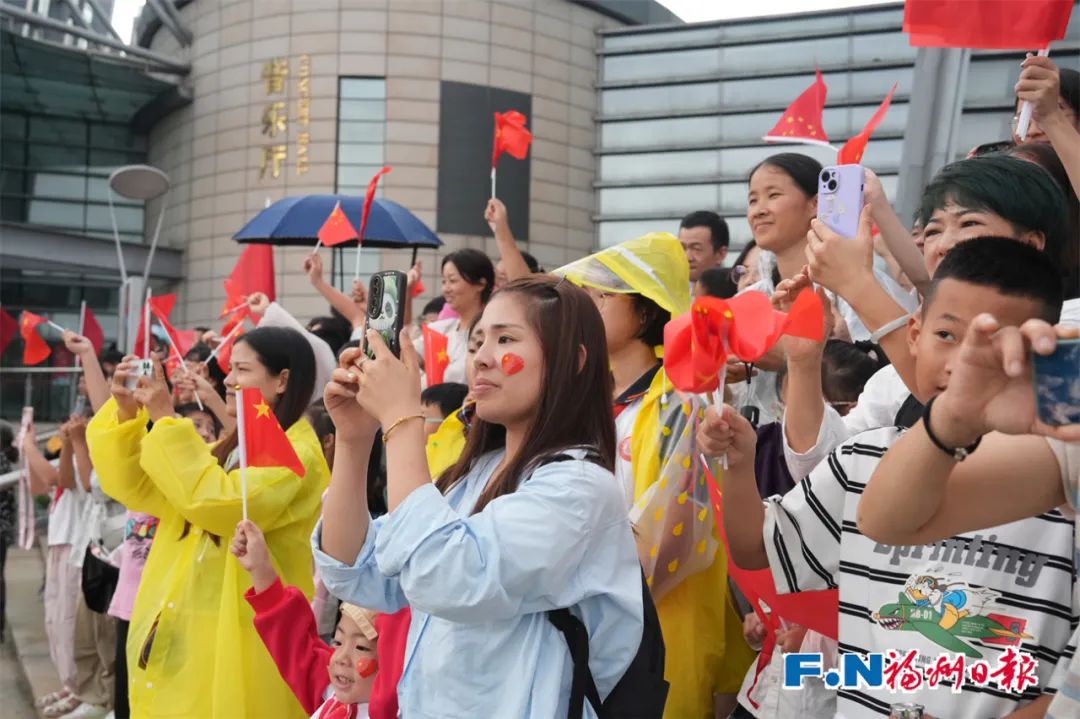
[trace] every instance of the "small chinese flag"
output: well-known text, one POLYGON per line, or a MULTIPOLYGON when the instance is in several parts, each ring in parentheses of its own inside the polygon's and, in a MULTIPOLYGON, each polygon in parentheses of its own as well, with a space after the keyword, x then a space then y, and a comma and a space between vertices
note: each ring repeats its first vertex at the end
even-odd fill
POLYGON ((226 300, 222 310, 222 317, 228 314, 239 314, 241 319, 247 316, 248 309, 244 304, 246 296, 259 292, 266 294, 270 301, 275 301, 275 287, 273 247, 267 244, 247 244, 238 259, 229 277, 224 280, 226 300))
MULTIPOLYGON (((151 315, 157 318, 165 331, 171 333, 175 340, 175 332, 168 319, 176 303, 176 297, 174 293, 165 295, 153 296, 149 299, 149 307, 151 315)), ((145 335, 148 328, 145 322, 140 321, 134 351, 135 356, 142 357, 145 335)))
POLYGON ((0 355, 2 355, 19 331, 19 323, 14 317, 5 310, 0 307, 0 355))
POLYGON ((339 201, 318 231, 318 240, 324 246, 331 247, 352 240, 358 239, 357 231, 350 222, 342 209, 339 201))
POLYGON ((822 115, 826 99, 827 89, 820 70, 818 69, 813 83, 787 108, 774 128, 762 138, 767 142, 777 142, 811 144, 829 146, 827 137, 822 125, 822 115))
POLYGON ((1046 48, 1050 42, 1064 38, 1074 0, 941 0, 906 0, 902 30, 909 34, 911 46, 1017 50, 1046 48))
POLYGON ((24 341, 23 364, 28 365, 35 365, 46 359, 51 354, 51 349, 35 330, 38 326, 47 322, 46 318, 24 310, 20 320, 20 333, 24 341))
POLYGON ((532 133, 524 126, 527 121, 524 115, 516 111, 511 111, 504 113, 494 112, 494 133, 492 159, 492 168, 494 169, 501 154, 506 152, 516 159, 525 159, 532 139, 532 133))
POLYGON ((231 368, 231 352, 236 339, 241 336, 244 332, 242 325, 246 316, 242 314, 225 324, 222 329, 221 336, 224 338, 215 358, 221 370, 227 375, 231 368))
POLYGON ((94 349, 95 353, 99 355, 104 345, 104 334, 102 329, 96 318, 88 306, 84 306, 83 311, 81 334, 89 340, 94 349))
POLYGON ((302 478, 306 471, 285 432, 280 425, 271 407, 258 388, 242 388, 236 396, 239 403, 237 427, 240 443, 245 453, 246 465, 253 467, 266 467, 281 466, 290 469, 302 478))
POLYGON ((384 166, 370 180, 366 191, 365 198, 362 208, 362 213, 359 234, 360 243, 362 244, 364 239, 371 206, 373 202, 378 182, 382 175, 392 172, 392 167, 388 166, 384 166))
POLYGON ((860 164, 871 134, 878 126, 883 119, 889 107, 897 85, 895 82, 888 94, 860 132, 859 134, 849 139, 838 153, 837 164, 860 164))
POLYGON ((425 371, 428 387, 443 383, 445 371, 449 363, 448 350, 448 336, 431 329, 428 325, 424 325, 422 329, 424 344, 424 351, 425 371))

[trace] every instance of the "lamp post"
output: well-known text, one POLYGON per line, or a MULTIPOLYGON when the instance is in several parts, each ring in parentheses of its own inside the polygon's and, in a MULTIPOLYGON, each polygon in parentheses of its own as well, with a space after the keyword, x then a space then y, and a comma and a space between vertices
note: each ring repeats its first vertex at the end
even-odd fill
POLYGON ((159 239, 167 202, 162 202, 144 269, 141 277, 130 277, 126 269, 113 203, 113 192, 127 199, 149 201, 164 196, 170 187, 170 179, 161 169, 141 164, 120 167, 110 175, 108 200, 121 280, 119 302, 118 346, 130 350, 133 346, 141 316, 138 311, 146 292, 153 259, 159 239))

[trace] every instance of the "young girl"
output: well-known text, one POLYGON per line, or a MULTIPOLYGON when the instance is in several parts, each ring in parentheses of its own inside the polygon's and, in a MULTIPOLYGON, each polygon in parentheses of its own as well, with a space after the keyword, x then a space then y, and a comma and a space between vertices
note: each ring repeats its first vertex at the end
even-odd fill
POLYGON ((479 324, 485 339, 474 357, 476 413, 463 456, 433 484, 426 465, 417 355, 403 333, 402 360, 395 359, 375 333, 367 333, 377 359, 361 359, 356 351, 346 352, 327 392, 326 402, 338 428, 338 451, 322 524, 313 536, 317 564, 329 588, 344 600, 383 611, 395 611, 408 602, 413 610, 405 669, 397 689, 402 717, 554 717, 567 716, 572 665, 565 640, 545 616, 548 610, 572 607, 588 629, 589 665, 601 698, 609 694, 637 652, 644 627, 641 574, 622 494, 612 475, 615 448, 608 360, 600 317, 586 294, 570 283, 536 275, 508 284, 487 304, 479 324), (369 522, 363 483, 371 441, 380 425, 387 448, 390 515, 369 522))
POLYGON ((354 605, 343 604, 330 647, 319 638, 315 616, 299 588, 283 585, 272 564, 264 535, 252 522, 243 520, 237 526, 230 550, 249 574, 253 585, 243 596, 255 612, 254 625, 280 672, 307 713, 318 719, 368 719, 369 701, 378 665, 376 654, 378 634, 374 622, 375 614, 354 605))
POLYGON ((701 404, 697 397, 680 398, 662 371, 663 327, 672 317, 689 311, 689 268, 683 248, 673 234, 655 233, 605 249, 554 272, 585 287, 600 312, 610 356, 617 446, 616 475, 623 492, 624 506, 634 521, 639 554, 656 604, 666 646, 666 677, 671 686, 665 711, 667 717, 698 717, 714 713, 715 694, 726 695, 727 706, 733 705, 739 682, 754 656, 742 639, 740 620, 726 590, 727 567, 717 541, 704 490, 703 478, 693 435, 694 417, 701 404))
MULTIPOLYGON (((242 512, 241 478, 234 459, 238 439, 234 431, 211 449, 196 432, 191 421, 174 417, 171 398, 159 371, 155 378, 140 378, 136 391, 124 385, 135 365, 129 357, 115 372, 111 399, 96 415, 87 430, 93 460, 105 491, 133 511, 150 514, 161 519, 132 612, 127 649, 132 717, 225 717, 256 716, 301 717, 305 714, 279 675, 252 625, 252 613, 242 597, 247 584, 221 538, 231 536, 242 512)), ((266 533, 268 546, 285 581, 312 594, 311 557, 306 541, 319 514, 321 494, 330 475, 317 438, 303 415, 314 385, 314 359, 308 342, 296 331, 283 328, 259 328, 244 335, 234 346, 227 386, 259 388, 306 469, 303 477, 283 467, 249 467, 245 473, 249 516, 266 533)), ((235 409, 236 394, 229 389, 229 404, 235 409)))

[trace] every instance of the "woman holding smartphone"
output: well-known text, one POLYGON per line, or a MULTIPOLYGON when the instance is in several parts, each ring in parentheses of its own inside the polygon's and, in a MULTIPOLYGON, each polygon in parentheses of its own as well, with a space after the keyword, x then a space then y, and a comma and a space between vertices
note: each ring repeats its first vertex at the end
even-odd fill
POLYGON ((546 618, 546 610, 572 607, 588 629, 589 665, 601 697, 608 695, 635 656, 643 630, 642 576, 621 491, 612 474, 615 451, 610 378, 602 321, 590 298, 573 284, 548 277, 529 277, 503 287, 485 308, 479 324, 484 337, 474 357, 476 414, 462 458, 432 484, 425 458, 417 355, 403 337, 400 361, 389 352, 376 333, 367 334, 376 359, 360 358, 355 350, 343 354, 325 397, 338 429, 338 447, 323 519, 312 538, 318 568, 330 591, 348 601, 388 613, 410 604, 413 612, 404 672, 397 689, 404 717, 566 717, 570 691, 571 665, 564 638, 546 618), (363 483, 371 444, 380 425, 386 442, 390 514, 370 522, 363 483))
MULTIPOLYGON (((139 360, 127 356, 114 375, 111 398, 86 428, 92 457, 104 491, 133 511, 145 512, 161 519, 131 614, 127 648, 131 717, 195 717, 229 719, 249 716, 302 717, 306 714, 276 670, 253 625, 253 612, 242 596, 251 582, 228 552, 228 540, 242 516, 242 484, 236 460, 237 436, 235 430, 211 448, 196 432, 191 420, 177 418, 159 366, 154 377, 140 377, 134 391, 125 384, 139 360)), ((315 378, 314 355, 301 333, 286 328, 260 328, 243 335, 234 346, 227 383, 229 409, 235 414, 236 387, 259 388, 306 470, 303 477, 284 467, 249 467, 246 472, 248 515, 264 532, 276 567, 285 583, 298 586, 310 597, 312 590, 311 555, 307 540, 320 512, 320 498, 330 475, 317 436, 303 417, 315 378)))

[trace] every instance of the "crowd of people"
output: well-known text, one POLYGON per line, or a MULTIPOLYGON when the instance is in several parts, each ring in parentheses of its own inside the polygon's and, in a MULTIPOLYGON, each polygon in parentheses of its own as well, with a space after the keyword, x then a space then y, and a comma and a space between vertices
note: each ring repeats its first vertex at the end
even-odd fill
MULTIPOLYGON (((1029 363, 1080 334, 1080 75, 1033 56, 1025 61, 1016 96, 1034 105, 1034 120, 1026 140, 948 164, 929 182, 910 226, 897 216, 870 168, 857 237, 843 237, 817 219, 818 161, 794 151, 770 155, 747 178, 747 217, 754 238, 728 266, 729 228, 712 209, 689 213, 674 234, 658 229, 547 272, 516 245, 503 204, 492 198, 485 211, 500 257, 465 248, 442 257, 442 297, 407 313, 398 356, 365 324, 367 293, 360 282, 347 295, 325 281, 317 253, 302 268, 332 310, 304 325, 261 292, 245 298, 257 326, 236 338, 226 367, 213 360, 220 337, 210 331, 167 373, 165 345, 155 356, 155 375, 139 376, 136 358, 110 349, 97 357, 88 339, 67 331, 62 340, 83 365, 79 408, 61 427, 55 453, 40 448, 32 427, 18 448, 5 430, 0 460, 6 468, 21 451, 35 494, 50 494, 45 610, 49 647, 63 689, 37 701, 46 717, 672 717, 888 717, 895 702, 919 703, 930 717, 1074 717, 1080 715, 1080 595, 1075 586, 1080 547, 1074 512, 1080 502, 1080 426, 1046 426, 1037 413, 1029 363), (678 391, 663 368, 664 327, 702 296, 727 298, 756 290, 785 312, 802 292, 817 292, 823 306, 823 340, 786 337, 753 364, 729 361, 722 401, 678 391), (730 564, 770 571, 779 594, 838 589, 836 638, 772 615, 730 577, 730 564), (303 467, 239 467, 237 405, 240 389, 258 388, 303 467), (890 656, 896 685, 830 684, 807 676, 797 691, 783 691, 786 654, 820 652, 827 670, 849 654, 890 656), (423 325, 448 337, 443 383, 425 382, 423 325), (722 535, 707 485, 715 476, 723 493, 722 535)), ((0 493, 3 550, 11 543, 11 498, 0 493)))

